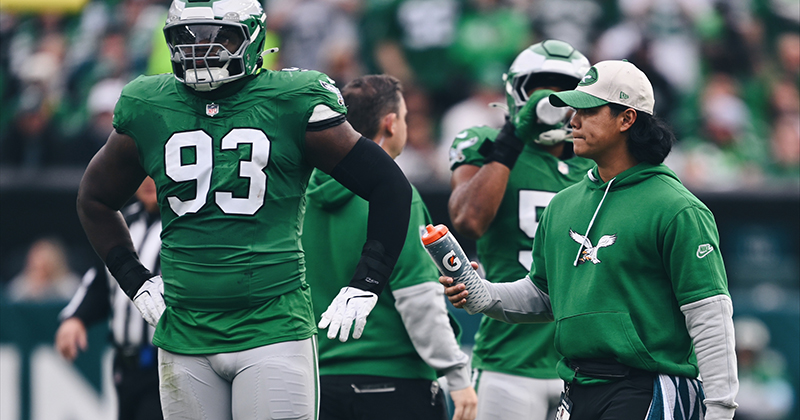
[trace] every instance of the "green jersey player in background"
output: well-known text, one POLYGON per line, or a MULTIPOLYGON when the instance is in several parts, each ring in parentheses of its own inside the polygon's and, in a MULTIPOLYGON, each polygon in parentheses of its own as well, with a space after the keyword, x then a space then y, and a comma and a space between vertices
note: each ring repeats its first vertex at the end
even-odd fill
POLYGON ((358 338, 402 248, 410 212, 411 188, 400 170, 382 149, 347 124, 344 100, 331 79, 316 71, 261 71, 266 16, 257 0, 220 0, 184 2, 173 1, 164 31, 172 56, 173 74, 139 77, 125 87, 114 113, 114 132, 86 169, 78 194, 78 214, 91 243, 127 295, 156 330, 153 341, 159 348, 159 373, 162 408, 166 419, 316 419, 318 398, 315 323, 309 288, 304 278, 305 264, 300 240, 307 182, 315 166, 369 202, 367 233, 350 285, 341 289, 322 318, 320 327, 330 327, 327 336, 346 341, 354 320, 353 338, 358 338), (120 210, 147 174, 155 180, 163 227, 161 261, 163 276, 154 276, 139 263, 120 210))
MULTIPOLYGON (((391 420, 448 420, 447 404, 436 377, 444 376, 455 407, 453 420, 474 420, 477 398, 470 382, 469 356, 461 350, 448 313, 437 269, 421 244, 419 229, 432 222, 428 211, 417 190, 413 189, 411 213, 406 242, 387 285, 387 291, 380 296, 367 329, 361 339, 340 343, 324 338, 319 340, 319 356, 321 389, 320 420, 374 419, 391 420)), ((307 280, 311 286, 315 315, 322 314, 325 306, 338 292, 339 285, 330 279, 349 276, 358 263, 358 252, 366 236, 367 203, 323 172, 314 170, 308 189, 308 206, 304 222, 303 244, 307 259, 307 280)), ((368 75, 350 82, 341 90, 349 109, 347 119, 357 131, 375 140, 393 158, 402 152, 407 139, 406 108, 399 80, 387 75, 368 75)))
MULTIPOLYGON (((530 269, 533 238, 542 212, 556 193, 580 180, 592 165, 592 161, 573 156, 570 131, 566 123, 570 113, 549 105, 548 96, 553 92, 575 88, 590 66, 588 60, 568 43, 556 40, 547 40, 531 46, 519 54, 504 77, 510 118, 501 131, 487 127, 470 128, 458 134, 450 151, 452 195, 449 200, 449 210, 455 229, 466 236, 477 240, 477 254, 488 278, 495 282, 511 282, 524 277, 530 269)), ((556 364, 560 357, 553 345, 555 326, 551 324, 510 325, 484 316, 476 336, 472 364, 476 372, 478 398, 478 420, 544 420, 551 408, 555 407, 563 385, 556 372, 556 364)))

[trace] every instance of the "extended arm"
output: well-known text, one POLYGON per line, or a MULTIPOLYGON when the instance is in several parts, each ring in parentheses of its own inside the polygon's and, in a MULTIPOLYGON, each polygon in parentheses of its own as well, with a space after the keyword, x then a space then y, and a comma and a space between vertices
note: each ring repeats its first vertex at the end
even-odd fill
POLYGON ((361 136, 349 123, 345 122, 337 126, 318 132, 306 132, 306 143, 310 163, 329 174, 344 186, 369 202, 369 212, 367 230, 367 245, 373 242, 383 248, 381 257, 388 270, 379 284, 362 284, 362 289, 380 293, 399 255, 405 241, 410 211, 411 195, 411 187, 401 170, 387 154, 375 143, 361 136))
MULTIPOLYGON (((493 283, 487 280, 482 280, 491 298, 491 302, 482 312, 487 316, 508 323, 534 323, 549 322, 554 320, 549 296, 533 284, 527 276, 519 280, 508 283, 493 283)), ((469 293, 463 283, 453 285, 453 279, 449 277, 440 277, 440 283, 445 286, 445 294, 453 305, 458 308, 463 308, 469 293)))
POLYGON ((514 282, 506 283, 493 283, 483 280, 490 292, 492 303, 482 312, 487 316, 508 323, 536 323, 553 321, 553 315, 549 296, 536 287, 529 278, 525 277, 514 282))
POLYGON ((737 405, 734 400, 738 392, 737 364, 732 316, 733 311, 731 299, 725 295, 717 295, 681 306, 681 310, 685 315, 687 329, 693 341, 705 394, 705 403, 707 410, 705 418, 709 420, 731 420, 737 405))
POLYGON ((349 123, 345 123, 320 131, 310 131, 306 133, 306 148, 309 162, 329 174, 341 184, 369 202, 369 212, 367 224, 367 239, 362 250, 361 258, 348 286, 343 289, 322 317, 320 328, 331 326, 327 336, 332 339, 338 334, 341 341, 347 341, 351 323, 355 318, 354 338, 360 337, 366 322, 366 317, 377 301, 377 297, 385 286, 404 244, 410 215, 411 187, 401 171, 390 157, 375 143, 363 137, 351 127, 349 123))

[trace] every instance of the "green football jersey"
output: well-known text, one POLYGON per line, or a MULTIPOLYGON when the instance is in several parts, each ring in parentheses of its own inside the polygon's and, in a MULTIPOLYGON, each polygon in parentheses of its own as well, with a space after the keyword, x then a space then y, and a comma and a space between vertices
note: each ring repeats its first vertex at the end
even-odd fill
POLYGON ((263 71, 256 76, 201 95, 168 75, 142 76, 126 85, 115 109, 114 128, 135 140, 143 168, 155 180, 163 223, 161 261, 167 307, 155 333, 154 343, 169 351, 189 354, 238 351, 276 342, 306 338, 316 332, 307 291, 304 287, 304 262, 300 239, 305 190, 312 168, 305 160, 304 138, 308 121, 316 105, 325 105, 342 114, 347 113, 341 95, 327 75, 313 71, 263 71))
MULTIPOLYGON (((319 336, 319 366, 321 375, 376 375, 403 378, 436 380, 436 372, 421 359, 414 347, 399 313, 395 307, 395 299, 391 291, 427 282, 438 282, 438 270, 422 245, 420 238, 421 229, 431 222, 431 218, 417 190, 412 187, 411 215, 405 244, 387 284, 387 289, 380 296, 368 319, 367 327, 361 338, 343 343, 323 335, 319 336)), ((308 209, 304 225, 307 236, 303 243, 307 257, 307 279, 313 291, 314 316, 319 319, 330 303, 354 273, 367 232, 368 203, 319 170, 314 170, 308 190, 308 209)))
MULTIPOLYGON (((592 166, 592 161, 578 157, 562 161, 532 143, 527 143, 510 175, 504 196, 494 219, 483 236, 476 243, 479 260, 486 273, 486 278, 493 282, 510 282, 525 277, 531 268, 533 239, 542 212, 556 193, 580 180, 592 166)), ((473 367, 498 372, 542 379, 557 378, 556 364, 560 358, 553 344, 555 324, 509 324, 484 316, 476 336, 473 351, 473 367)), ((450 151, 451 170, 465 164, 483 166, 484 157, 477 151, 485 141, 494 141, 499 131, 485 126, 467 129, 458 134, 450 151)))

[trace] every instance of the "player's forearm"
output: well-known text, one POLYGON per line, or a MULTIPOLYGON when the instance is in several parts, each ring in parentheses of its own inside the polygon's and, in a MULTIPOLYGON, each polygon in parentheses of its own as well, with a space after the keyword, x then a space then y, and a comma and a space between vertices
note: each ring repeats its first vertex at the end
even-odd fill
POLYGON ((389 156, 376 144, 370 140, 362 137, 350 151, 331 171, 330 175, 344 186, 369 202, 369 212, 367 224, 367 240, 362 251, 362 255, 350 285, 357 288, 380 294, 385 285, 405 242, 410 215, 411 197, 411 187, 401 170, 389 156))
POLYGON ((106 143, 89 163, 79 185, 77 201, 77 214, 90 242, 101 259, 105 261, 109 251, 119 246, 134 250, 128 229, 120 210, 135 192, 146 176, 138 161, 138 153, 134 140, 128 136, 113 131, 106 143))
MULTIPOLYGON (((448 203, 449 214, 456 231, 472 239, 478 239, 484 234, 495 217, 505 192, 510 172, 506 166, 496 162, 491 162, 484 165, 465 180, 459 180, 460 173, 454 173, 454 183, 456 183, 448 203)), ((462 172, 469 176, 468 167, 460 167, 457 171, 463 168, 462 172)))
POLYGON ((681 311, 685 314, 687 328, 694 344, 705 395, 705 402, 707 409, 706 420, 728 420, 732 418, 737 405, 734 401, 738 391, 737 363, 734 348, 734 333, 732 317, 733 308, 730 298, 725 295, 717 295, 681 306, 681 311))
POLYGON ((105 261, 109 251, 118 246, 122 246, 134 251, 134 247, 127 226, 121 213, 95 198, 81 189, 78 194, 77 211, 81 224, 91 244, 100 258, 105 261))
POLYGON ((450 389, 457 390, 466 388, 470 386, 470 377, 469 356, 460 349, 450 322, 443 296, 441 285, 434 282, 428 282, 392 291, 395 301, 395 306, 400 314, 408 334, 416 351, 425 362, 439 373, 447 378, 450 389))
POLYGON ((494 283, 484 280, 484 284, 487 288, 491 297, 491 304, 482 312, 487 316, 508 323, 537 323, 554 321, 553 315, 549 296, 535 286, 531 280, 527 277, 510 283, 494 283))

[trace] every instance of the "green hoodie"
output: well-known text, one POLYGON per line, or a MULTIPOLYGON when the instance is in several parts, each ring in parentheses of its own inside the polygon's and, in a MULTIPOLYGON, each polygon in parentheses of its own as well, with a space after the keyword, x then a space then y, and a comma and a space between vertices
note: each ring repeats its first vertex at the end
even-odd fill
MULTIPOLYGON (((683 186, 674 173, 665 166, 642 163, 625 171, 607 183, 601 181, 595 167, 584 180, 564 190, 555 196, 545 211, 534 241, 534 262, 530 275, 537 287, 550 295, 556 326, 555 347, 564 357, 558 366, 559 377, 572 382, 574 374, 565 361, 569 359, 611 358, 623 364, 648 371, 694 378, 698 376, 698 367, 692 344, 680 306, 720 294, 728 295, 726 276, 719 248, 719 237, 713 216, 709 209, 683 186)), ((588 384, 587 378, 579 376, 577 381, 588 384)))
MULTIPOLYGON (((395 300, 392 291, 427 282, 438 282, 438 270, 421 244, 420 229, 431 222, 431 218, 417 190, 412 187, 411 215, 406 243, 386 287, 368 318, 367 325, 361 338, 341 342, 329 339, 323 333, 319 338, 319 357, 320 375, 375 375, 402 378, 436 380, 436 372, 421 359, 414 347, 401 317, 395 307, 395 300)), ((307 191, 308 203, 305 216, 303 242, 306 264, 306 280, 311 286, 315 318, 318 319, 343 286, 349 281, 359 260, 362 246, 366 239, 368 203, 319 170, 314 170, 307 191)))

